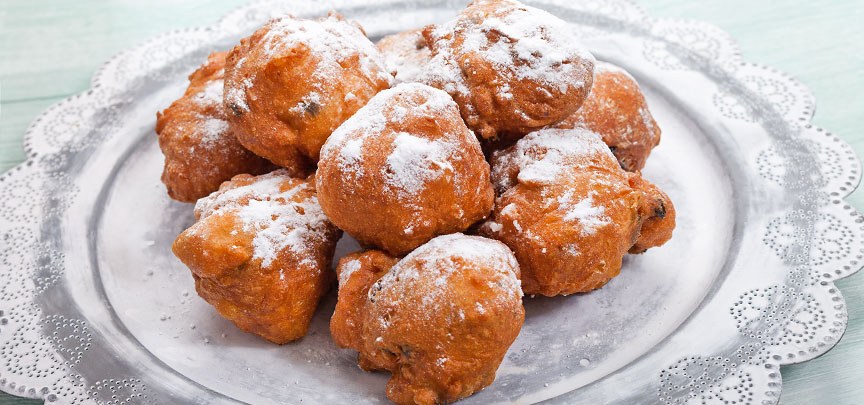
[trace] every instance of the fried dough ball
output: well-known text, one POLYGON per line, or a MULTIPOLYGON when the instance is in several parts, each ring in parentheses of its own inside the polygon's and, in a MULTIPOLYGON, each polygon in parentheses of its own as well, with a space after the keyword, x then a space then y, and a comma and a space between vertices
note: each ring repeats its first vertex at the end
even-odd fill
POLYGON ((387 398, 399 404, 437 404, 453 402, 479 391, 494 381, 496 371, 508 349, 518 335, 524 321, 518 263, 510 250, 502 243, 481 237, 452 234, 438 237, 421 246, 394 265, 395 260, 378 251, 369 251, 342 258, 338 267, 340 283, 337 307, 331 322, 331 332, 338 346, 359 350, 359 366, 366 370, 387 370, 393 374, 387 385, 387 398))
POLYGON ((366 37, 362 29, 346 21, 337 13, 318 20, 299 19, 289 16, 273 20, 234 47, 228 55, 225 76, 225 103, 229 108, 230 123, 239 141, 250 150, 289 170, 296 176, 313 166, 318 159, 320 149, 327 138, 341 123, 351 116, 380 90, 388 88, 392 80, 379 51, 366 37))
POLYGON ((612 64, 600 62, 596 66, 592 90, 579 110, 555 126, 557 128, 585 128, 598 133, 609 147, 625 171, 635 172, 642 169, 652 149, 659 144, 661 131, 649 110, 644 96, 634 78, 621 68, 612 64))
POLYGON ((629 253, 639 254, 644 252, 649 248, 661 246, 671 239, 676 223, 676 214, 674 206, 668 195, 653 184, 640 177, 636 177, 636 187, 644 194, 643 203, 640 212, 644 219, 641 226, 639 237, 634 245, 630 248, 629 253))
POLYGON ((160 147, 165 157, 162 179, 171 198, 185 202, 193 202, 217 190, 222 182, 229 180, 235 175, 244 173, 259 174, 272 170, 270 163, 245 149, 237 140, 228 126, 226 112, 222 102, 223 94, 223 77, 226 52, 218 52, 210 55, 206 63, 189 76, 189 85, 183 96, 157 115, 156 130, 160 147))
POLYGON ((391 71, 395 71, 395 83, 416 82, 422 70, 429 62, 431 58, 431 53, 422 34, 422 29, 414 29, 387 36, 378 41, 377 46, 383 55, 391 71))
POLYGON ((316 177, 321 206, 333 223, 363 244, 378 247, 394 255, 402 255, 438 235, 463 231, 490 213, 494 197, 489 175, 490 168, 483 155, 478 140, 467 128, 459 116, 457 106, 445 92, 419 83, 404 83, 380 93, 334 132, 323 147, 316 177))
POLYGON ((279 170, 262 176, 240 175, 223 184, 218 191, 197 202, 195 209, 197 222, 178 237, 172 247, 175 254, 193 273, 198 294, 217 309, 219 313, 245 331, 254 333, 274 343, 283 344, 300 338, 306 334, 310 321, 320 299, 330 288, 335 274, 329 268, 341 231, 331 224, 321 210, 315 194, 314 179, 291 178, 286 170, 279 170))
POLYGON ((519 137, 532 131, 558 122, 574 113, 583 102, 592 86, 594 63, 594 57, 580 45, 565 22, 546 12, 512 0, 475 0, 453 20, 440 26, 429 26, 423 32, 432 53, 432 59, 419 80, 446 91, 459 103, 462 116, 469 127, 485 140, 505 135, 519 137))
MULTIPOLYGON (((601 287, 620 272, 623 256, 637 244, 637 249, 664 242, 663 237, 672 234, 668 222, 655 227, 657 236, 640 237, 640 229, 646 219, 663 216, 655 208, 657 189, 637 174, 624 172, 598 134, 582 129, 544 129, 527 135, 510 148, 493 154, 493 177, 498 195, 492 217, 480 227, 480 233, 503 242, 513 250, 521 265, 523 292, 551 296, 585 292, 601 287)), ((668 211, 673 208, 667 196, 662 202, 668 211)))
MULTIPOLYGON (((338 298, 336 307, 330 323, 332 337, 337 345, 344 348, 360 348, 363 343, 363 321, 365 314, 367 297, 369 288, 393 267, 400 260, 381 251, 373 250, 368 250, 343 256, 336 269, 338 276, 338 298)), ((363 367, 368 369, 372 367, 363 367)))

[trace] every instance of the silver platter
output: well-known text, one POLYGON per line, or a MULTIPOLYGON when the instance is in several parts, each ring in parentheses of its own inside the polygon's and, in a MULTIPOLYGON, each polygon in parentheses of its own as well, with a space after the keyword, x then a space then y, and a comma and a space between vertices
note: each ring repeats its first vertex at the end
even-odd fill
MULTIPOLYGON (((806 361, 826 352, 841 338, 846 326, 846 306, 833 282, 860 269, 864 247, 864 218, 842 200, 859 184, 861 163, 847 144, 810 123, 815 100, 800 83, 773 69, 742 62, 734 42, 724 33, 704 23, 652 19, 631 3, 609 0, 541 0, 529 2, 567 20, 597 57, 623 66, 637 78, 663 131, 662 143, 652 155, 643 175, 661 186, 677 204, 679 224, 671 243, 640 256, 627 256, 622 274, 599 291, 567 297, 526 299, 527 322, 500 369, 494 384, 463 403, 730 403, 775 404, 781 390, 780 365, 806 361)), ((92 90, 53 106, 31 125, 26 138, 28 161, 0 177, 0 391, 62 404, 95 403, 384 403, 385 374, 363 373, 356 365, 356 353, 334 347, 326 327, 335 302, 332 293, 317 313, 308 337, 279 347, 239 331, 196 296, 190 274, 170 253, 170 242, 193 221, 191 206, 169 200, 159 180, 162 162, 153 129, 156 113, 184 91, 187 75, 213 50, 226 49, 271 17, 288 11, 299 16, 319 16, 333 8, 362 23, 371 38, 448 19, 465 4, 458 2, 371 1, 322 4, 292 0, 255 3, 233 12, 211 27, 169 33, 113 58, 94 76, 92 90)), ((351 239, 341 241, 340 255, 357 248, 351 239)))

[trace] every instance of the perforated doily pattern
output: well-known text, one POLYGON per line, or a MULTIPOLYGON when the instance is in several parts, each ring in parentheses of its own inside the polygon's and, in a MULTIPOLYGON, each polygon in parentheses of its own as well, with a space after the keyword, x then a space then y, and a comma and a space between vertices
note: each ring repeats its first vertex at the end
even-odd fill
MULTIPOLYGON (((766 253, 783 262, 788 271, 780 280, 735 292, 737 298, 723 304, 739 335, 735 346, 712 353, 680 353, 680 358, 663 366, 654 376, 657 402, 668 404, 773 404, 778 401, 781 387, 780 365, 809 360, 829 350, 841 337, 847 323, 845 301, 833 281, 858 271, 864 259, 864 218, 843 200, 859 183, 862 168, 853 150, 837 137, 810 124, 816 101, 804 86, 777 70, 742 62, 736 43, 723 31, 701 22, 651 19, 638 7, 621 0, 592 0, 575 3, 559 0, 538 0, 539 5, 580 9, 594 24, 573 26, 578 34, 588 38, 619 30, 642 35, 642 57, 663 71, 698 71, 721 78, 730 85, 718 88, 711 98, 717 114, 734 125, 763 125, 772 139, 765 149, 756 151, 748 168, 758 186, 784 193, 792 203, 765 219, 762 240, 766 253)), ((319 14, 351 3, 284 1, 259 1, 229 14, 213 27, 170 32, 113 58, 94 75, 92 90, 56 104, 31 124, 24 141, 29 160, 0 177, 0 313, 0 390, 53 403, 145 404, 159 402, 150 386, 160 384, 159 379, 114 370, 106 363, 97 377, 84 378, 78 371, 82 365, 102 359, 92 353, 101 350, 98 328, 56 308, 43 308, 41 297, 57 293, 65 280, 66 253, 63 246, 46 242, 42 236, 75 204, 79 189, 65 173, 73 154, 99 145, 112 136, 122 106, 134 101, 124 97, 124 91, 148 80, 167 80, 187 71, 173 62, 220 38, 250 31, 268 18, 289 10, 296 14, 319 14)), ((382 6, 393 1, 371 1, 382 6)))
POLYGON ((742 293, 729 312, 750 349, 766 355, 754 363, 762 367, 745 372, 741 361, 723 354, 685 358, 660 372, 659 400, 668 404, 701 403, 757 403, 756 398, 763 397, 762 403, 775 403, 779 396, 780 382, 779 365, 809 360, 827 351, 841 338, 846 326, 846 309, 842 296, 831 282, 861 269, 864 250, 864 218, 841 199, 855 188, 860 180, 860 163, 850 147, 833 135, 810 124, 815 104, 813 97, 799 82, 773 69, 741 62, 737 51, 726 35, 699 23, 666 21, 652 31, 679 46, 648 41, 644 55, 662 69, 691 69, 718 59, 719 72, 738 85, 731 89, 720 88, 712 99, 721 115, 738 122, 765 126, 772 138, 771 146, 759 152, 753 164, 765 187, 781 187, 793 202, 786 213, 770 218, 765 226, 763 242, 790 270, 782 282, 742 293), (764 396, 754 396, 754 372, 773 381, 760 388, 764 396), (667 52, 667 48, 678 48, 678 56, 667 52), (756 97, 740 97, 742 91, 756 97))

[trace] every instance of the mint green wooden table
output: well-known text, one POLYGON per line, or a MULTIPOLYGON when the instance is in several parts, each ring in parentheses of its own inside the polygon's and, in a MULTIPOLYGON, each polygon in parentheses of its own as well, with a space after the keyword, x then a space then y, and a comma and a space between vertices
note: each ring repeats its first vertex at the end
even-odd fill
MULTIPOLYGON (((226 12, 242 4, 242 0, 188 0, 181 2, 165 0, 131 1, 112 0, 1 0, 0 5, 0 173, 23 160, 21 139, 28 124, 51 104, 88 88, 90 77, 100 64, 114 54, 167 30, 211 24, 226 12)), ((790 73, 810 87, 819 102, 815 123, 834 132, 851 144, 864 157, 864 27, 864 0, 725 0, 640 0, 653 16, 704 20, 719 26, 738 40, 746 60, 769 65, 790 73)), ((837 283, 845 295, 849 310, 849 325, 845 336, 831 352, 808 363, 783 368, 782 404, 860 404, 864 403, 864 355, 864 276, 858 275, 837 283)), ((39 403, 0 394, 0 405, 39 403)), ((864 190, 852 194, 851 201, 859 210, 864 210, 864 190)))

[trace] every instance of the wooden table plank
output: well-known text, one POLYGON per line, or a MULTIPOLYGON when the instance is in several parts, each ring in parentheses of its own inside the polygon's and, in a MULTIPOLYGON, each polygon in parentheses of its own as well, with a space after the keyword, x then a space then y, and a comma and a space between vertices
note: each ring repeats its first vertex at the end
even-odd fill
MULTIPOLYGON (((0 1, 0 172, 22 159, 21 138, 28 123, 56 99, 88 89, 90 77, 102 62, 116 53, 165 31, 209 24, 229 10, 241 4, 241 0, 188 0, 181 2, 162 0, 135 2, 116 0, 0 1)), ((652 16, 696 19, 713 23, 728 32, 739 41, 745 59, 778 68, 798 78, 812 90, 820 105, 814 122, 837 133, 864 156, 864 123, 860 117, 864 108, 864 28, 864 0, 845 1, 823 0, 755 0, 640 0, 652 16)), ((849 325, 846 335, 830 353, 807 363, 783 368, 783 404, 864 404, 864 368, 857 361, 864 356, 864 277, 859 275, 839 282, 849 308, 849 325)), ((0 394, 0 404, 29 404, 40 403, 0 394)), ((850 200, 859 210, 864 209, 864 191, 856 191, 850 200)))

